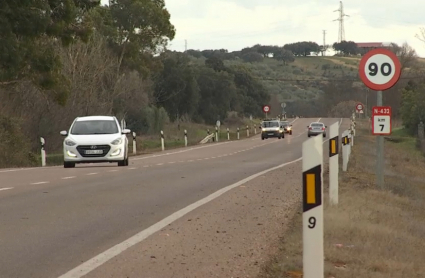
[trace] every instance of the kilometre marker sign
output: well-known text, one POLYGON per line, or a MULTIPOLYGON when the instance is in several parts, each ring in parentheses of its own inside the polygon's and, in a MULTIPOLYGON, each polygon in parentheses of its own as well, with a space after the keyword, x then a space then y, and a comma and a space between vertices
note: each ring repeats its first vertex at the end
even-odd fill
POLYGON ((398 81, 400 77, 401 73, 401 65, 396 55, 388 49, 379 48, 370 51, 365 54, 362 58, 360 62, 359 69, 359 75, 364 84, 369 88, 376 91, 381 91, 389 89, 395 85, 398 81))
POLYGON ((390 106, 376 106, 372 108, 372 134, 375 135, 390 135, 392 130, 391 123, 391 115, 392 111, 390 106))

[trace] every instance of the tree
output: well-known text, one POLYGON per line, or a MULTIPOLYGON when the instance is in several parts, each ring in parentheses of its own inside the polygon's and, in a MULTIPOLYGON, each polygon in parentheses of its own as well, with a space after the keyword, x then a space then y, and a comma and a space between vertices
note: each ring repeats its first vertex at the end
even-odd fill
POLYGON ((274 58, 279 61, 282 61, 284 64, 285 65, 290 62, 294 62, 295 60, 294 56, 292 52, 283 48, 278 48, 277 50, 276 48, 273 54, 273 58, 274 58))
POLYGON ((404 126, 413 134, 417 131, 417 127, 420 122, 425 122, 425 98, 423 97, 425 93, 425 80, 417 83, 410 81, 404 89, 402 93, 402 105, 400 110, 404 126))
POLYGON ((205 65, 215 70, 216 71, 221 71, 226 70, 226 68, 224 64, 223 60, 217 57, 213 56, 214 57, 209 58, 205 61, 205 65))
POLYGON ((246 62, 253 63, 258 62, 262 62, 264 59, 263 55, 262 55, 257 52, 249 52, 242 55, 242 59, 246 62))
POLYGON ((335 43, 333 44, 333 48, 335 51, 342 52, 344 56, 348 56, 355 55, 359 53, 359 50, 356 43, 352 41, 342 41, 339 43, 335 43))
POLYGON ((315 53, 320 52, 320 48, 318 44, 314 42, 310 42, 305 41, 301 42, 298 42, 284 45, 284 49, 291 51, 295 56, 302 56, 306 57, 311 55, 311 53, 315 53))
POLYGON ((59 103, 65 104, 67 89, 65 77, 60 72, 60 61, 54 50, 54 40, 60 40, 65 47, 77 39, 87 40, 91 32, 91 28, 87 23, 85 16, 86 11, 98 5, 101 1, 79 0, 57 1, 53 0, 43 1, 26 1, 4 0, 0 9, 0 34, 1 38, 0 45, 0 85, 14 85, 21 80, 29 80, 41 89, 49 93, 59 103))

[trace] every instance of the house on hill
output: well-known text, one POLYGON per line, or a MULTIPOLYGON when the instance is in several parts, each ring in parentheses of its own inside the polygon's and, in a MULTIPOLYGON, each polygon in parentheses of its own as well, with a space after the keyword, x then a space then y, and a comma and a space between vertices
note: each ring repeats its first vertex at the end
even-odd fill
POLYGON ((380 48, 385 48, 390 49, 391 45, 391 43, 375 42, 368 42, 364 43, 356 43, 357 47, 362 55, 369 51, 373 49, 380 48))

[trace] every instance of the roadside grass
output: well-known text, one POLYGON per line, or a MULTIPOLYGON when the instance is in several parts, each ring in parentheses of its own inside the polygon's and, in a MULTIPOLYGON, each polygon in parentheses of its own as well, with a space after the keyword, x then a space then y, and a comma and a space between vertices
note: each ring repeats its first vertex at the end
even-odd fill
MULTIPOLYGON (((356 277, 373 278, 424 277, 425 269, 424 258, 425 242, 423 238, 425 231, 425 170, 425 156, 415 149, 415 139, 410 137, 402 128, 395 130, 393 135, 407 138, 401 141, 385 141, 385 156, 386 160, 385 179, 385 187, 382 191, 376 187, 375 174, 375 147, 376 138, 370 134, 367 120, 357 121, 357 133, 347 172, 340 171, 340 190, 338 206, 332 207, 328 205, 328 195, 325 193, 324 203, 325 217, 325 278, 351 278, 356 277)), ((281 238, 279 252, 273 255, 263 267, 259 278, 302 277, 302 216, 300 207, 291 221, 289 231, 281 238)), ((327 188, 327 173, 324 173, 325 192, 327 188)))
MULTIPOLYGON (((207 131, 209 130, 211 134, 215 133, 215 126, 206 125, 187 122, 182 122, 179 129, 178 123, 171 123, 164 126, 164 140, 165 150, 180 148, 185 146, 184 134, 184 130, 187 130, 188 138, 188 146, 192 146, 196 145, 208 135, 207 131)), ((230 122, 222 124, 219 130, 219 142, 227 141, 227 127, 229 130, 230 140, 237 140, 237 128, 240 128, 240 140, 247 138, 247 125, 249 129, 249 137, 255 136, 254 125, 257 130, 257 135, 259 131, 258 125, 262 121, 254 118, 252 122, 248 119, 238 119, 230 122)), ((136 145, 137 155, 148 154, 161 151, 161 138, 160 134, 156 135, 144 135, 138 136, 136 133, 136 145)), ((63 164, 63 153, 46 153, 46 162, 47 166, 54 166, 63 164)), ((133 157, 133 138, 130 134, 128 137, 129 143, 129 155, 133 157)), ((34 166, 41 166, 41 155, 37 153, 36 158, 37 164, 34 166)), ((215 143, 212 139, 211 141, 205 144, 215 143)))

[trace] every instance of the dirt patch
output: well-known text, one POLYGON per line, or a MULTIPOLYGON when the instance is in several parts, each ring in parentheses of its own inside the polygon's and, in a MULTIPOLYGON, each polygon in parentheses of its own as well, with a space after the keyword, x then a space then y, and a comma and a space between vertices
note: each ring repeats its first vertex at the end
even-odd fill
MULTIPOLYGON (((376 160, 375 155, 375 137, 369 135, 367 122, 359 122, 354 146, 350 160, 349 171, 344 173, 340 168, 340 204, 336 207, 327 206, 328 201, 325 195, 325 277, 349 278, 354 277, 382 278, 393 277, 423 277, 425 268, 423 251, 425 247, 423 239, 425 232, 425 181, 425 162, 423 156, 406 143, 385 142, 386 162, 385 190, 377 190, 374 173, 376 160)), ((264 278, 291 277, 302 277, 302 217, 300 213, 292 219, 289 230, 281 240, 278 253, 273 256, 263 267, 262 272, 258 277, 264 278)))

